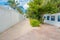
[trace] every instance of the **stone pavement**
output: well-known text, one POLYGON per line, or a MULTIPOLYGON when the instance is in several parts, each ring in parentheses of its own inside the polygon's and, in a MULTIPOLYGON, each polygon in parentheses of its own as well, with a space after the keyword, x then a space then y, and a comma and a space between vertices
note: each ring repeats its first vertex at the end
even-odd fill
POLYGON ((24 35, 32 30, 32 28, 30 24, 29 23, 28 19, 24 19, 26 20, 22 20, 22 22, 20 22, 17 24, 13 26, 1 34, 0 35, 0 40, 14 40, 19 37, 23 35, 24 35))
POLYGON ((30 25, 28 20, 24 20, 24 21, 17 24, 12 27, 1 34, 0 35, 0 40, 60 40, 60 29, 54 26, 49 25, 47 24, 43 24, 39 27, 35 28, 37 27, 33 28, 30 26, 32 25, 30 25))
POLYGON ((57 28, 57 27, 45 24, 41 25, 40 29, 34 29, 30 32, 14 40, 60 40, 60 29, 57 28))

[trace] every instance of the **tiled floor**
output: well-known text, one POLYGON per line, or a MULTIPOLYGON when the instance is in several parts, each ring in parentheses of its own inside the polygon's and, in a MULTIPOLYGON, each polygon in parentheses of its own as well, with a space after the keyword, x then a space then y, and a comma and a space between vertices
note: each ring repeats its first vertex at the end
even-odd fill
POLYGON ((17 27, 15 24, 15 27, 11 28, 7 31, 1 34, 3 35, 0 36, 0 40, 60 40, 60 29, 57 28, 57 27, 45 24, 43 24, 38 28, 33 28, 30 26, 28 21, 26 20, 24 21, 22 22, 24 23, 18 24, 17 27), (20 25, 22 26, 20 27, 19 25, 20 25), (24 35, 23 36, 23 34, 24 34, 24 35))

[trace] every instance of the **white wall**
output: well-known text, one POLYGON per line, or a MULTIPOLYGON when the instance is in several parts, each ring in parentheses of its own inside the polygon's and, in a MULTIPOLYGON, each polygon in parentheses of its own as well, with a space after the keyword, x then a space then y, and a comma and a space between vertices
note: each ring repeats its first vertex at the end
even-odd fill
POLYGON ((16 11, 12 9, 7 9, 3 7, 0 7, 0 33, 4 31, 13 25, 24 19, 23 15, 20 14, 16 11))
POLYGON ((50 20, 47 20, 47 17, 46 18, 45 20, 44 18, 44 23, 50 24, 55 26, 60 27, 60 22, 58 22, 58 15, 60 15, 60 13, 55 13, 57 14, 46 14, 43 16, 49 16, 50 16, 50 20), (51 16, 55 16, 55 21, 51 21, 51 16))

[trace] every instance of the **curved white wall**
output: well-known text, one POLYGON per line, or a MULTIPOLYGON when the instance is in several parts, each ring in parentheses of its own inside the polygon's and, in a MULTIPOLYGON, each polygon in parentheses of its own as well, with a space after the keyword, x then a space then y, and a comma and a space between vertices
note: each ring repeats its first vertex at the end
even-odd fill
POLYGON ((60 27, 60 22, 58 22, 58 15, 60 15, 60 13, 55 13, 57 14, 47 14, 43 15, 46 16, 46 19, 44 19, 44 23, 50 24, 55 26, 60 27), (55 21, 51 21, 51 16, 55 16, 55 21), (47 16, 50 16, 49 20, 47 20, 47 16))
POLYGON ((23 15, 20 14, 16 11, 12 9, 7 9, 3 7, 0 7, 0 32, 2 32, 10 27, 15 24, 24 19, 23 15))

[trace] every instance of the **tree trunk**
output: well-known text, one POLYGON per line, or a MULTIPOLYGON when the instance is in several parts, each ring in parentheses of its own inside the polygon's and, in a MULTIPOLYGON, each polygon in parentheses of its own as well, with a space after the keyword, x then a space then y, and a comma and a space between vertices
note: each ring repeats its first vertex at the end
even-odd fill
POLYGON ((44 23, 44 17, 43 19, 44 13, 43 15, 42 13, 41 18, 40 20, 43 25, 44 23))

